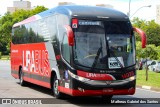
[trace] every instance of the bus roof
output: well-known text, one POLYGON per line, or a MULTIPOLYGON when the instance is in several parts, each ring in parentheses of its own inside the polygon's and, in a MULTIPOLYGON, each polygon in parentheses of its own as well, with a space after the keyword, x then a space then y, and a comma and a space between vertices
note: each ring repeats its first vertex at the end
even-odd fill
POLYGON ((24 24, 37 20, 41 19, 48 16, 56 13, 63 14, 68 15, 66 16, 71 17, 88 18, 101 18, 105 19, 112 20, 120 21, 129 20, 128 16, 121 12, 116 10, 103 7, 93 6, 88 6, 72 5, 65 5, 63 6, 58 6, 54 8, 50 9, 35 15, 24 20, 20 22, 13 25, 13 27, 16 27, 21 25, 24 24))

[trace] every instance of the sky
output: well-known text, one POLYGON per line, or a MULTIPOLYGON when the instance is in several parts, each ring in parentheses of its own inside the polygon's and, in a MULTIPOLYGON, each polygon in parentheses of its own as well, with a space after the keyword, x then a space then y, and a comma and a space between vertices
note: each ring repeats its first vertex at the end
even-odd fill
MULTIPOLYGON (((40 6, 42 5, 48 8, 52 8, 58 5, 58 2, 70 2, 74 3, 78 5, 91 5, 93 6, 97 4, 109 4, 113 6, 114 8, 115 9, 120 11, 126 14, 128 13, 129 9, 129 1, 131 1, 130 4, 130 16, 132 16, 131 19, 134 17, 138 17, 145 20, 151 20, 156 19, 156 6, 159 5, 160 5, 160 0, 23 0, 26 1, 30 1, 32 7, 39 5, 40 6), (149 8, 150 7, 144 7, 142 6, 147 6, 149 5, 153 5, 149 8), (142 7, 144 8, 141 8, 142 7)), ((7 7, 13 7, 13 1, 19 1, 17 0, 0 0, 0 15, 5 15, 3 14, 7 12, 7 7)))

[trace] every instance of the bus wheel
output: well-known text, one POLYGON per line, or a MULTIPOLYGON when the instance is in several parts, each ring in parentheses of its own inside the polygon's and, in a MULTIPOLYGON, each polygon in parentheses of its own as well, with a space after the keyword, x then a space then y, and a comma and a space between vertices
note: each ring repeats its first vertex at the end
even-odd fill
POLYGON ((53 93, 55 97, 59 99, 62 98, 63 98, 63 93, 59 92, 58 90, 58 86, 59 82, 56 76, 52 79, 54 79, 52 85, 53 85, 52 88, 53 93))
POLYGON ((26 84, 26 83, 23 79, 23 73, 22 69, 20 69, 19 78, 20 84, 21 86, 25 86, 26 84))

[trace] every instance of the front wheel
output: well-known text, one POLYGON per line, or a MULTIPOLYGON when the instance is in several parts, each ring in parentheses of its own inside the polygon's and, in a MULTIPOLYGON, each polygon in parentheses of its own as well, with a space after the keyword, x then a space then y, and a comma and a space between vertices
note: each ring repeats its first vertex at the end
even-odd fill
POLYGON ((63 93, 59 92, 58 89, 59 82, 56 76, 53 78, 52 89, 53 93, 55 97, 59 99, 62 98, 63 98, 63 93))
POLYGON ((23 73, 22 69, 20 69, 19 76, 20 85, 23 86, 27 85, 26 84, 26 83, 23 78, 23 73))
POLYGON ((154 67, 153 69, 154 73, 156 71, 154 67))

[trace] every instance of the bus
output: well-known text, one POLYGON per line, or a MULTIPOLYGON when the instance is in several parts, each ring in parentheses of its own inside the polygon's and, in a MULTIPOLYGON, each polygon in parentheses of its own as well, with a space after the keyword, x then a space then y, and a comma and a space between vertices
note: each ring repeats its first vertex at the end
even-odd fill
POLYGON ((56 98, 63 98, 64 95, 77 96, 102 96, 102 98, 111 98, 115 95, 132 95, 135 93, 136 83, 136 56, 135 51, 136 51, 134 31, 140 35, 142 43, 142 48, 145 48, 146 44, 146 35, 141 29, 133 27, 132 26, 128 16, 123 13, 116 10, 102 7, 90 6, 67 5, 65 6, 58 6, 35 15, 13 25, 12 33, 11 52, 11 75, 15 78, 20 80, 20 86, 26 85, 27 82, 39 85, 51 89, 53 93, 56 98))

